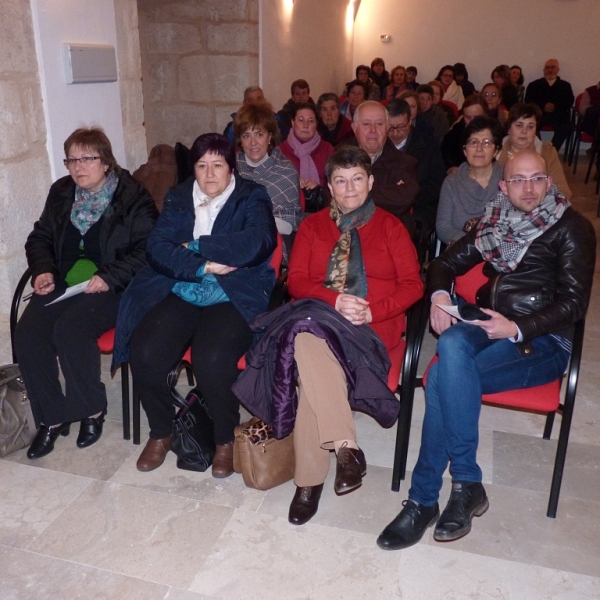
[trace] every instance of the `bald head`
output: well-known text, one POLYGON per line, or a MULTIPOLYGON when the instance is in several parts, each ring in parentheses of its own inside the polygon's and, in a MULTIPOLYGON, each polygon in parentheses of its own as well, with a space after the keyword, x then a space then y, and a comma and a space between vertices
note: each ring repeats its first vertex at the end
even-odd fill
POLYGON ((559 65, 558 60, 554 59, 550 59, 545 62, 544 68, 544 78, 550 81, 554 80, 557 76, 559 71, 559 65))
POLYGON ((547 167, 545 159, 538 153, 532 150, 523 150, 512 155, 506 163, 504 168, 503 179, 500 183, 501 191, 507 196, 514 207, 525 213, 529 212, 541 204, 552 183, 551 177, 547 175, 547 167))

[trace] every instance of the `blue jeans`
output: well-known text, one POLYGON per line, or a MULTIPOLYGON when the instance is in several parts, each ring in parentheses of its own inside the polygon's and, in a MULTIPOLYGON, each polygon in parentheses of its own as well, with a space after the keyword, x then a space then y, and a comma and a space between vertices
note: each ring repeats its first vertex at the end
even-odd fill
POLYGON ((517 345, 508 340, 489 340, 484 330, 475 325, 460 322, 443 332, 438 341, 437 352, 439 359, 429 371, 425 390, 426 406, 419 457, 413 473, 409 498, 421 504, 432 507, 438 499, 444 472, 449 462, 453 481, 481 482, 482 472, 476 461, 478 442, 478 426, 482 394, 492 393, 541 385, 563 376, 570 356, 551 336, 541 336, 531 341, 533 352, 525 357, 521 354, 517 345))

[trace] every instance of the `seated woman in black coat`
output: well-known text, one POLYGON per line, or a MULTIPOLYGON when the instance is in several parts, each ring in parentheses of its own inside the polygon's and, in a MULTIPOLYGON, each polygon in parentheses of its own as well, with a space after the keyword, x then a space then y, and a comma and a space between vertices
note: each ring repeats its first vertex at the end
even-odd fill
POLYGON ((158 214, 151 196, 129 173, 118 166, 107 137, 100 128, 82 129, 73 132, 64 143, 65 165, 70 173, 52 185, 42 214, 28 238, 25 247, 34 293, 17 326, 15 340, 16 352, 28 392, 38 432, 27 453, 30 460, 50 454, 59 435, 68 436, 71 422, 81 422, 77 446, 83 448, 94 444, 101 436, 107 404, 105 385, 101 382, 100 353, 96 339, 115 326, 122 293, 138 270, 146 264, 145 252, 146 240, 158 214), (50 306, 69 287, 89 280, 84 292, 50 306), (65 393, 61 389, 57 357, 65 380, 65 393))
POLYGON ((239 405, 230 388, 238 375, 237 362, 251 344, 253 335, 247 323, 267 309, 268 300, 276 279, 269 260, 277 244, 277 234, 270 198, 264 186, 242 178, 234 172, 236 158, 233 145, 222 135, 211 133, 196 138, 191 150, 195 175, 168 192, 160 217, 148 240, 147 254, 149 265, 139 273, 128 290, 119 313, 113 358, 115 366, 126 360, 131 339, 130 361, 133 377, 150 425, 150 437, 136 464, 140 471, 151 471, 163 463, 170 446, 174 409, 170 398, 167 375, 191 345, 193 369, 197 385, 213 418, 217 448, 212 467, 213 477, 226 477, 233 473, 233 450, 234 428, 239 424, 239 405))

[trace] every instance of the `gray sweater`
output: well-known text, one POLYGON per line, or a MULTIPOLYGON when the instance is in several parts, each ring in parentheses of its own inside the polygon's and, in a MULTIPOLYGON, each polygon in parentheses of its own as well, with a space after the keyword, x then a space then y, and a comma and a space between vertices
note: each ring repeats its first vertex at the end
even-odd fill
POLYGON ((496 197, 499 191, 499 182, 502 178, 502 168, 496 160, 493 164, 493 171, 487 187, 483 188, 477 181, 469 177, 469 166, 466 162, 459 166, 458 171, 446 177, 443 183, 437 212, 436 227, 438 238, 446 244, 453 242, 465 235, 463 228, 466 221, 475 217, 480 217, 484 214, 485 205, 496 197))

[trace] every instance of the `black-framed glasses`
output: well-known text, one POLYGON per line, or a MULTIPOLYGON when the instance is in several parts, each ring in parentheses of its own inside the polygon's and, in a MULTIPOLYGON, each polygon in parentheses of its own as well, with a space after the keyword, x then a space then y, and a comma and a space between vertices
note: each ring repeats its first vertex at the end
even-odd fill
POLYGON ((535 185, 535 184, 539 184, 544 182, 548 180, 548 175, 538 175, 528 178, 523 178, 519 177, 506 180, 505 179, 505 183, 509 184, 514 187, 521 187, 525 185, 525 183, 530 182, 535 185))
POLYGON ((405 131, 409 126, 409 123, 405 125, 389 126, 388 131, 388 133, 400 133, 405 131))
POLYGON ((85 165, 90 165, 96 160, 101 158, 98 156, 86 156, 79 158, 68 158, 63 160, 64 165, 68 168, 74 166, 78 163, 85 165))

